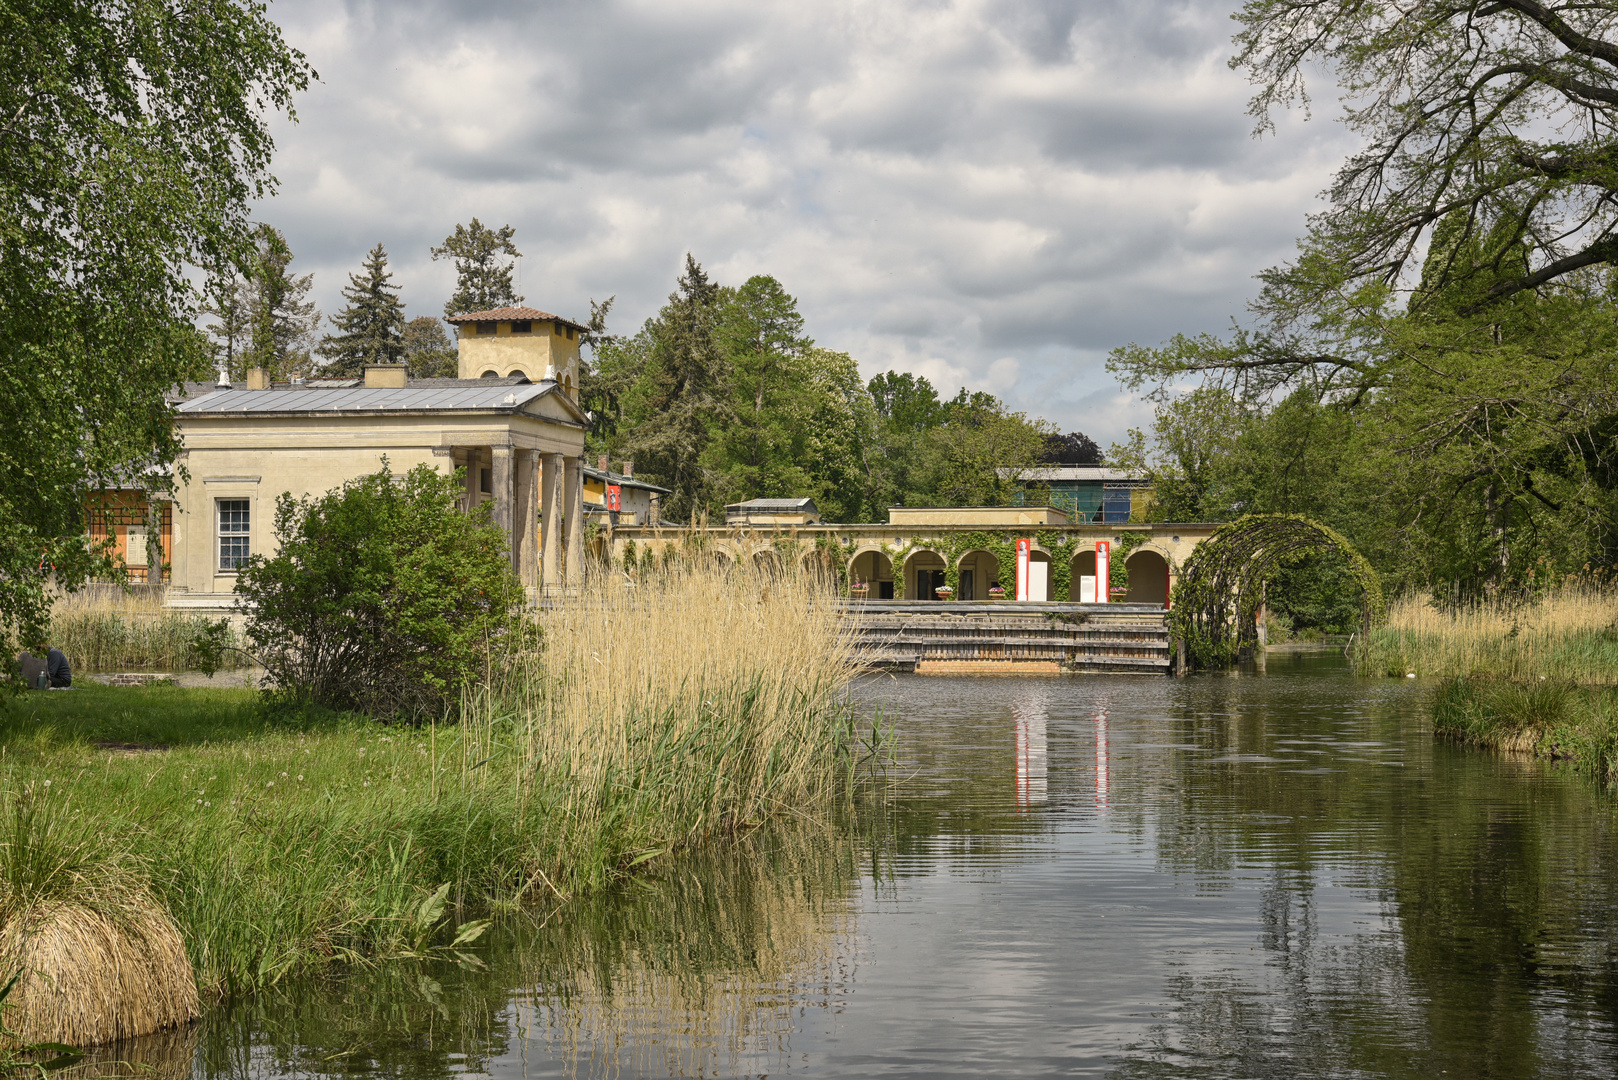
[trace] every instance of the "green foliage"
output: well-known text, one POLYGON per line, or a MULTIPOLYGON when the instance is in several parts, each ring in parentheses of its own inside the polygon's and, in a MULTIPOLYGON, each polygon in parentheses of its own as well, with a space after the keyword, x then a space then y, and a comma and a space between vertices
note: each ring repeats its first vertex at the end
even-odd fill
POLYGON ((457 288, 445 305, 445 315, 450 316, 520 304, 524 298, 515 294, 513 284, 514 262, 505 262, 502 255, 515 259, 522 256, 513 243, 515 229, 508 224, 497 230, 488 229, 475 216, 469 225, 457 224, 454 233, 447 237, 441 246, 433 247, 430 252, 434 260, 451 259, 457 270, 457 288))
POLYGON ((398 287, 392 284, 384 246, 379 243, 369 253, 363 265, 363 275, 349 274, 350 283, 341 291, 346 303, 345 309, 330 319, 339 333, 322 338, 318 349, 327 362, 322 373, 341 378, 362 375, 365 365, 398 363, 404 358, 406 349, 404 307, 398 296, 398 287))
POLYGON ((0 652, 39 642, 50 607, 37 569, 43 556, 56 567, 55 584, 71 589, 91 574, 112 569, 84 539, 83 507, 86 495, 118 477, 159 474, 178 453, 164 393, 178 381, 206 373, 208 354, 194 323, 199 303, 192 272, 248 263, 252 245, 248 206, 273 190, 268 112, 286 112, 312 74, 302 55, 287 47, 262 5, 230 0, 126 0, 116 3, 7 4, 0 12, 0 216, 0 384, 9 405, 0 421, 0 652))
POLYGON ((307 373, 311 366, 310 352, 321 316, 313 301, 306 299, 313 283, 313 275, 294 276, 289 269, 293 256, 281 231, 262 223, 255 232, 257 247, 245 287, 248 345, 243 359, 246 366, 263 368, 272 380, 283 380, 296 373, 307 373))
POLYGON ((1431 695, 1430 710, 1435 733, 1460 741, 1495 748, 1530 752, 1546 757, 1570 759, 1577 768, 1608 784, 1618 780, 1618 692, 1610 687, 1584 687, 1562 680, 1544 679, 1526 682, 1515 682, 1483 676, 1446 678, 1431 695))
POLYGON ((524 593, 511 568, 504 537, 489 521, 487 510, 466 514, 458 510, 461 480, 421 464, 401 478, 394 476, 384 468, 320 496, 294 500, 284 493, 277 502, 275 522, 279 551, 272 559, 256 555, 241 572, 237 589, 249 606, 246 633, 275 687, 295 699, 379 717, 440 715, 469 682, 486 677, 516 627, 524 593))
POLYGON ((1170 628, 1175 639, 1185 643, 1189 658, 1199 667, 1225 667, 1234 662, 1239 649, 1256 641, 1256 613, 1265 596, 1265 585, 1276 573, 1322 551, 1334 551, 1343 558, 1362 594, 1362 611, 1367 622, 1380 618, 1385 608, 1380 582, 1369 562, 1338 532, 1300 515, 1247 515, 1223 526, 1197 547, 1182 567, 1172 597, 1170 628))
POLYGON ((403 361, 407 364, 411 378, 456 377, 458 370, 458 353, 446 333, 440 320, 429 316, 419 316, 406 323, 403 330, 403 361))

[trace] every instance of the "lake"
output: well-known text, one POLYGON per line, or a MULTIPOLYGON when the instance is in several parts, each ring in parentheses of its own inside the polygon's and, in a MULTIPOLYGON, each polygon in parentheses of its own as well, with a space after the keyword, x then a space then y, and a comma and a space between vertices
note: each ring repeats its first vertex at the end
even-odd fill
POLYGON ((508 922, 476 948, 476 963, 393 964, 349 977, 298 983, 213 1012, 195 1032, 145 1043, 134 1055, 164 1074, 219 1078, 290 1076, 640 1076, 1575 1077, 1618 1076, 1618 835, 1611 796, 1568 768, 1439 744, 1426 728, 1419 681, 1357 679, 1335 652, 1271 653, 1263 669, 1187 677, 866 678, 855 693, 894 725, 896 762, 872 798, 828 817, 783 807, 783 823, 663 868, 618 893, 508 922))

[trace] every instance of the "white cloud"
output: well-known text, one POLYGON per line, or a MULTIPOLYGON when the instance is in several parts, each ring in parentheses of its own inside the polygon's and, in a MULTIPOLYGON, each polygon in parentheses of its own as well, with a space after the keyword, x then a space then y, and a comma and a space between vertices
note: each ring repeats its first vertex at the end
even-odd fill
POLYGON ((279 0, 271 11, 325 80, 299 102, 300 124, 278 126, 280 193, 260 213, 285 230, 326 311, 371 244, 386 243, 412 314, 437 314, 453 283, 449 266, 429 261, 427 248, 469 218, 516 226, 528 302, 580 318, 591 299, 617 293, 616 328, 633 329, 667 297, 688 249, 723 282, 771 272, 798 297, 810 331, 823 345, 852 352, 868 375, 892 366, 926 375, 945 389, 982 389, 1106 444, 1144 414, 1103 372, 1106 350, 1129 341, 1156 342, 1177 331, 1220 330, 1253 292, 1252 274, 1285 257, 1347 142, 1337 126, 1285 121, 1278 136, 1251 141, 1244 80, 1225 66, 1233 0, 884 0, 553 3, 279 0))

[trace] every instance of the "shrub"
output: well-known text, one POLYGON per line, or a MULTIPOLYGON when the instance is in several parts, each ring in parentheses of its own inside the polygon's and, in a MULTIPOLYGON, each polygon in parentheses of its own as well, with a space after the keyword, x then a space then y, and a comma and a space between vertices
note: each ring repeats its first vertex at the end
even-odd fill
POLYGON ((239 578, 237 590, 248 602, 246 633, 274 688, 302 701, 379 717, 432 715, 443 711, 467 682, 486 675, 494 654, 518 626, 523 591, 510 565, 505 536, 490 523, 486 505, 469 514, 459 511, 460 481, 421 464, 402 477, 393 476, 384 458, 383 469, 319 496, 295 500, 284 493, 277 502, 275 527, 280 549, 273 559, 255 555, 239 578))

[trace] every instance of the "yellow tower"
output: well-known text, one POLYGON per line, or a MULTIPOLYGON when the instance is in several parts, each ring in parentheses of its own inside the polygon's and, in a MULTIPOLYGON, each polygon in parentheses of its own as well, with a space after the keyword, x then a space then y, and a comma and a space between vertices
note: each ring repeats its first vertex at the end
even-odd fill
POLYGON ((467 379, 523 376, 536 383, 547 379, 557 382, 571 399, 578 400, 580 339, 587 327, 555 315, 527 307, 505 307, 447 317, 446 321, 458 327, 458 378, 467 379))

